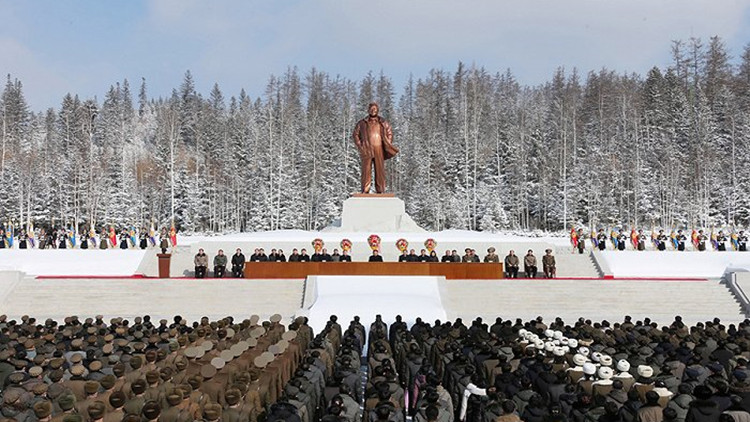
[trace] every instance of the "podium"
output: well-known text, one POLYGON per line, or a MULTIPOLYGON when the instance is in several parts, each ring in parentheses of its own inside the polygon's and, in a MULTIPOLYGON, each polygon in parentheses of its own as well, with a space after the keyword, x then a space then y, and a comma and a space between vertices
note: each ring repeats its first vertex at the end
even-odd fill
POLYGON ((158 260, 158 268, 159 278, 170 278, 171 254, 161 254, 157 254, 158 260))

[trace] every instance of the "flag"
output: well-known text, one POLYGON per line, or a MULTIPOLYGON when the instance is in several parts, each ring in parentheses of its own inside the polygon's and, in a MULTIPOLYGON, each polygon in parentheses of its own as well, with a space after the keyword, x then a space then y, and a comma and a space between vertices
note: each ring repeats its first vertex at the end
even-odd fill
POLYGON ((93 247, 97 247, 96 237, 96 233, 94 229, 94 225, 92 222, 88 235, 88 240, 93 247))
POLYGON ((130 241, 132 246, 135 247, 136 243, 137 236, 135 227, 133 226, 131 226, 129 233, 130 237, 130 241))
POLYGON ((176 229, 173 225, 170 230, 170 231, 169 235, 172 246, 173 247, 177 245, 176 229))
POLYGON ((738 234, 736 233, 732 233, 731 236, 731 240, 732 246, 735 251, 739 249, 738 236, 738 234))
POLYGON ((117 245, 117 236, 115 230, 113 226, 110 226, 110 228, 108 236, 112 247, 116 247, 117 245))
POLYGON ((674 249, 677 249, 679 244, 676 233, 673 230, 670 234, 670 237, 672 245, 674 249))
POLYGON ((615 250, 617 250, 619 245, 619 239, 618 233, 613 230, 612 229, 610 236, 611 241, 615 250))
POLYGON ((598 246, 598 240, 597 233, 593 230, 591 230, 590 235, 591 241, 594 248, 597 248, 598 246))
POLYGON ((658 238, 658 236, 654 229, 652 228, 651 238, 652 242, 657 249, 658 249, 660 242, 658 238))
POLYGON ((576 232, 574 227, 571 227, 570 237, 570 241, 573 247, 576 248, 578 243, 578 236, 576 232))
POLYGON ((151 226, 149 232, 149 240, 152 246, 155 246, 156 242, 156 237, 155 239, 156 233, 153 221, 152 220, 151 226))
POLYGON ((10 248, 12 248, 14 244, 14 228, 12 222, 8 222, 8 229, 6 232, 7 241, 9 249, 10 248))
POLYGON ((716 250, 718 249, 718 242, 717 237, 713 230, 713 228, 710 235, 710 239, 712 247, 716 250))
POLYGON ((637 233, 635 229, 633 228, 631 231, 630 237, 631 243, 634 249, 637 249, 638 245, 638 241, 639 241, 637 233))
POLYGON ((76 232, 75 228, 71 226, 68 230, 69 241, 70 243, 72 248, 75 248, 76 246, 77 241, 76 240, 76 232))
POLYGON ((35 248, 35 238, 34 227, 33 222, 29 222, 27 229, 28 238, 31 248, 35 248))

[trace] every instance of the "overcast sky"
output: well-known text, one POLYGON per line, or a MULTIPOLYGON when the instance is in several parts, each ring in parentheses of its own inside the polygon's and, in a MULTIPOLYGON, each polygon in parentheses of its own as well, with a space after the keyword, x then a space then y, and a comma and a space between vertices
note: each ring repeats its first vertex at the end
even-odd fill
POLYGON ((228 98, 244 87, 252 97, 260 96, 270 74, 281 74, 289 66, 297 66, 303 72, 313 66, 328 73, 358 79, 371 70, 391 76, 399 89, 410 73, 419 78, 435 67, 453 70, 459 60, 496 72, 509 68, 523 84, 538 84, 548 79, 557 66, 576 67, 583 73, 605 67, 619 71, 643 73, 653 65, 664 67, 670 64, 670 40, 720 35, 735 59, 750 40, 750 0, 552 0, 548 1, 448 0, 292 0, 240 1, 205 0, 120 1, 0 0, 0 72, 21 79, 32 110, 58 106, 63 95, 68 92, 101 99, 110 85, 127 77, 136 93, 141 77, 146 78, 150 96, 167 96, 180 83, 187 68, 192 71, 199 91, 206 93, 217 81, 228 98))

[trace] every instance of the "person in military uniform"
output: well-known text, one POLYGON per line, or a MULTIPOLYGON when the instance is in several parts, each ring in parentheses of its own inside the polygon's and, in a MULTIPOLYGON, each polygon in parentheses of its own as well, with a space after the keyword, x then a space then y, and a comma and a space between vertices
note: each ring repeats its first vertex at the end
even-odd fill
POLYGON ((543 257, 543 269, 545 278, 554 278, 556 275, 556 267, 555 258, 552 254, 552 249, 546 249, 545 254, 543 257))
POLYGON ((519 259, 517 255, 515 255, 514 250, 510 250, 508 255, 505 258, 504 262, 506 274, 507 278, 517 278, 518 276, 519 267, 520 263, 519 259))
POLYGON ((126 228, 123 228, 119 236, 119 248, 123 250, 129 249, 129 246, 130 236, 126 228))
MULTIPOLYGON (((27 249, 28 247, 28 236, 25 229, 22 228, 19 234, 17 240, 19 250, 20 249, 27 249)), ((0 236, 2 236, 1 233, 0 236)))
POLYGON ((720 229, 716 237, 717 249, 717 251, 727 251, 726 246, 727 238, 725 234, 720 229))
POLYGON ((141 250, 146 249, 148 246, 148 230, 144 227, 143 226, 140 230, 139 235, 139 246, 141 250))
POLYGON ((656 248, 660 251, 665 251, 668 240, 668 238, 665 233, 663 229, 660 229, 656 239, 658 243, 656 248))
POLYGON ((606 246, 607 236, 605 233, 603 228, 600 228, 597 235, 596 240, 597 238, 597 246, 600 251, 602 251, 606 250, 606 246))
POLYGON ((702 229, 698 231, 697 240, 697 247, 698 251, 705 251, 706 249, 706 243, 708 239, 708 238, 704 233, 702 229))
POLYGON ((637 233, 637 250, 640 251, 645 251, 646 249, 646 237, 642 229, 639 229, 637 233))
POLYGON ((747 251, 748 236, 747 235, 743 230, 740 230, 738 234, 738 251, 747 251))
POLYGON ((582 228, 579 228, 577 232, 577 241, 576 246, 579 253, 579 254, 583 254, 585 250, 585 240, 584 233, 582 228))
POLYGON ((623 251, 626 249, 628 238, 626 233, 621 229, 620 229, 617 237, 618 243, 617 248, 619 251, 623 251))
POLYGON ((536 278, 537 274, 537 260, 533 253, 533 250, 530 249, 524 257, 524 271, 527 278, 536 278))
POLYGON ((64 228, 63 230, 62 227, 58 232, 56 241, 58 245, 58 249, 65 249, 67 248, 67 244, 69 237, 67 233, 64 228))
POLYGON ((162 252, 162 254, 166 254, 170 242, 169 235, 166 228, 162 228, 159 239, 160 239, 160 246, 159 246, 162 252))
POLYGON ((684 251, 685 249, 685 245, 687 240, 687 236, 683 233, 683 230, 679 229, 681 230, 678 230, 676 235, 677 245, 677 250, 680 251, 684 251))

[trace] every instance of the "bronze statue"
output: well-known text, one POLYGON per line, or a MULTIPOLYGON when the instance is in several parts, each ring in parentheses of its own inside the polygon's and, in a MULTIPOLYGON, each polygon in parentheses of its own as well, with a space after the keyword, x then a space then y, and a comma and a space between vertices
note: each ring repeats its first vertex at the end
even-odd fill
POLYGON ((368 107, 368 116, 359 121, 355 127, 353 137, 362 161, 361 168, 361 193, 370 193, 372 178, 372 169, 374 161, 375 181, 376 193, 384 193, 386 185, 385 166, 385 160, 393 157, 400 151, 392 143, 393 136, 390 124, 383 118, 378 115, 378 103, 370 103, 368 107))

